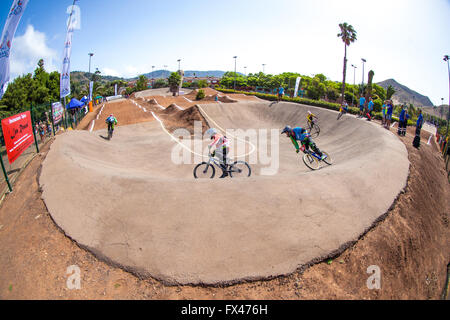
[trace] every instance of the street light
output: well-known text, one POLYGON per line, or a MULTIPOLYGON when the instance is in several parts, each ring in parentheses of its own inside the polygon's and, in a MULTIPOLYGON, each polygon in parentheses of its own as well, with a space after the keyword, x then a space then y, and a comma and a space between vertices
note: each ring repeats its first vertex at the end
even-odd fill
POLYGON ((88 53, 89 57, 89 75, 91 72, 91 59, 93 55, 94 57, 94 53, 88 53))
POLYGON ((265 68, 266 64, 262 64, 263 68, 263 73, 265 73, 265 68))
POLYGON ((152 66, 152 90, 154 86, 154 70, 155 66, 152 66))
MULTIPOLYGON (((356 66, 352 64, 351 66, 354 68, 354 87, 356 84, 356 72, 357 66, 356 66)), ((352 98, 352 105, 354 105, 353 95, 352 98)))
POLYGON ((235 72, 234 77, 235 75, 234 84, 234 90, 236 90, 236 70, 237 56, 232 57, 235 59, 235 69, 234 74, 235 72))
MULTIPOLYGON (((449 55, 445 55, 443 60, 446 62, 447 62, 449 77, 449 102, 447 118, 447 128, 446 137, 448 137, 449 128, 450 112, 450 72, 449 55)), ((448 149, 448 144, 447 147, 448 149)))
POLYGON ((245 76, 247 76, 247 66, 244 67, 245 72, 245 76))
POLYGON ((363 96, 364 94, 364 65, 367 61, 363 58, 361 59, 362 61, 362 83, 361 92, 363 96))
POLYGON ((181 59, 178 59, 177 61, 179 65, 178 71, 179 70, 181 70, 181 64, 180 66, 181 59))

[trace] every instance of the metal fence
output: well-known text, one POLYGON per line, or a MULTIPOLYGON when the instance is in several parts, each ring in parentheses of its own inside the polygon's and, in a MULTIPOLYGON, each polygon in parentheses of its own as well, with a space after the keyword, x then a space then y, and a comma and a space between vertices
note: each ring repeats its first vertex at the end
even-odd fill
POLYGON ((29 110, 31 114, 32 124, 35 143, 30 146, 11 164, 8 158, 2 129, 0 129, 0 150, 4 168, 4 174, 0 174, 0 196, 2 199, 4 195, 12 191, 14 183, 17 179, 23 170, 40 151, 44 146, 52 140, 54 136, 62 133, 67 130, 74 130, 86 114, 86 109, 65 110, 62 119, 56 123, 53 118, 52 107, 51 103, 25 108, 18 113, 24 112, 29 110))

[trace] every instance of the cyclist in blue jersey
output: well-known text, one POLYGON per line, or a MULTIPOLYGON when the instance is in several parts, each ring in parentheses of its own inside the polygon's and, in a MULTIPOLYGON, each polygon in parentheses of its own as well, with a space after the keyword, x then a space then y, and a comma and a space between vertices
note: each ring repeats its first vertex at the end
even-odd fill
POLYGON ((300 151, 300 147, 298 141, 300 141, 301 145, 304 146, 305 150, 309 150, 310 147, 322 160, 326 159, 326 155, 324 155, 316 145, 311 138, 310 134, 308 133, 306 129, 299 127, 293 129, 289 126, 286 126, 281 134, 286 134, 287 137, 291 139, 291 141, 295 147, 298 154, 300 151))

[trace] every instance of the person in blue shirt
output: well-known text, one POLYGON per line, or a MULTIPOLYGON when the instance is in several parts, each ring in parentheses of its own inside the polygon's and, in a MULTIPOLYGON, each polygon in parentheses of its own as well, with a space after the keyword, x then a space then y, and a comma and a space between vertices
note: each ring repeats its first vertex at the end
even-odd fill
POLYGON ((374 104, 372 98, 369 98, 368 109, 367 116, 367 120, 370 121, 372 120, 372 113, 374 106, 374 104))
POLYGON ((407 112, 407 108, 404 106, 403 105, 402 110, 400 113, 399 120, 399 124, 398 135, 402 136, 406 136, 407 126, 407 122, 409 118, 409 116, 407 112))
POLYGON ((289 126, 286 126, 281 134, 286 134, 287 137, 291 139, 291 141, 295 147, 298 154, 300 151, 300 147, 298 143, 299 140, 301 144, 307 151, 311 147, 314 153, 316 153, 322 160, 326 159, 326 155, 324 155, 316 145, 311 138, 310 134, 308 133, 306 129, 299 127, 293 129, 289 126))
POLYGON ((362 94, 359 101, 360 107, 360 117, 363 117, 365 106, 366 100, 364 96, 362 94))
POLYGON ((392 122, 393 108, 393 104, 391 100, 390 99, 387 103, 386 123, 385 125, 386 129, 390 130, 391 120, 392 122))
POLYGON ((284 88, 280 86, 278 90, 278 101, 279 103, 282 99, 284 94, 284 88))
POLYGON ((424 122, 423 113, 422 115, 422 110, 419 110, 419 115, 418 119, 416 123, 416 135, 419 135, 420 137, 421 130, 424 122))

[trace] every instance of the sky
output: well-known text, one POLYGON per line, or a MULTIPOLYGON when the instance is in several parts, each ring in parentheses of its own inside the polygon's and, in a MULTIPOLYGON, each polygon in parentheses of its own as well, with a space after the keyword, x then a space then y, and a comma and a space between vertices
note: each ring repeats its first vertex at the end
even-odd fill
MULTIPOLYGON (((358 0, 232 0, 222 1, 200 0, 179 1, 133 0, 78 0, 80 29, 74 32, 71 71, 89 71, 89 52, 93 52, 91 72, 97 68, 105 75, 132 77, 155 70, 166 69, 173 71, 178 69, 178 58, 183 70, 212 70, 233 71, 236 59, 238 72, 256 73, 263 70, 267 73, 297 72, 306 75, 322 73, 334 81, 342 81, 344 44, 336 35, 340 32, 339 23, 348 22, 357 32, 357 41, 348 47, 347 83, 362 83, 362 58, 366 59, 364 80, 371 69, 375 72, 374 83, 393 78, 400 83, 430 98, 434 105, 449 102, 449 73, 443 57, 450 54, 450 0, 358 0), (357 66, 355 75, 351 64, 357 66)), ((44 58, 47 71, 60 70, 65 36, 72 0, 30 0, 16 33, 11 54, 11 79, 34 70, 39 59, 44 58)), ((4 24, 13 0, 1 0, 0 5, 0 28, 4 24)))

